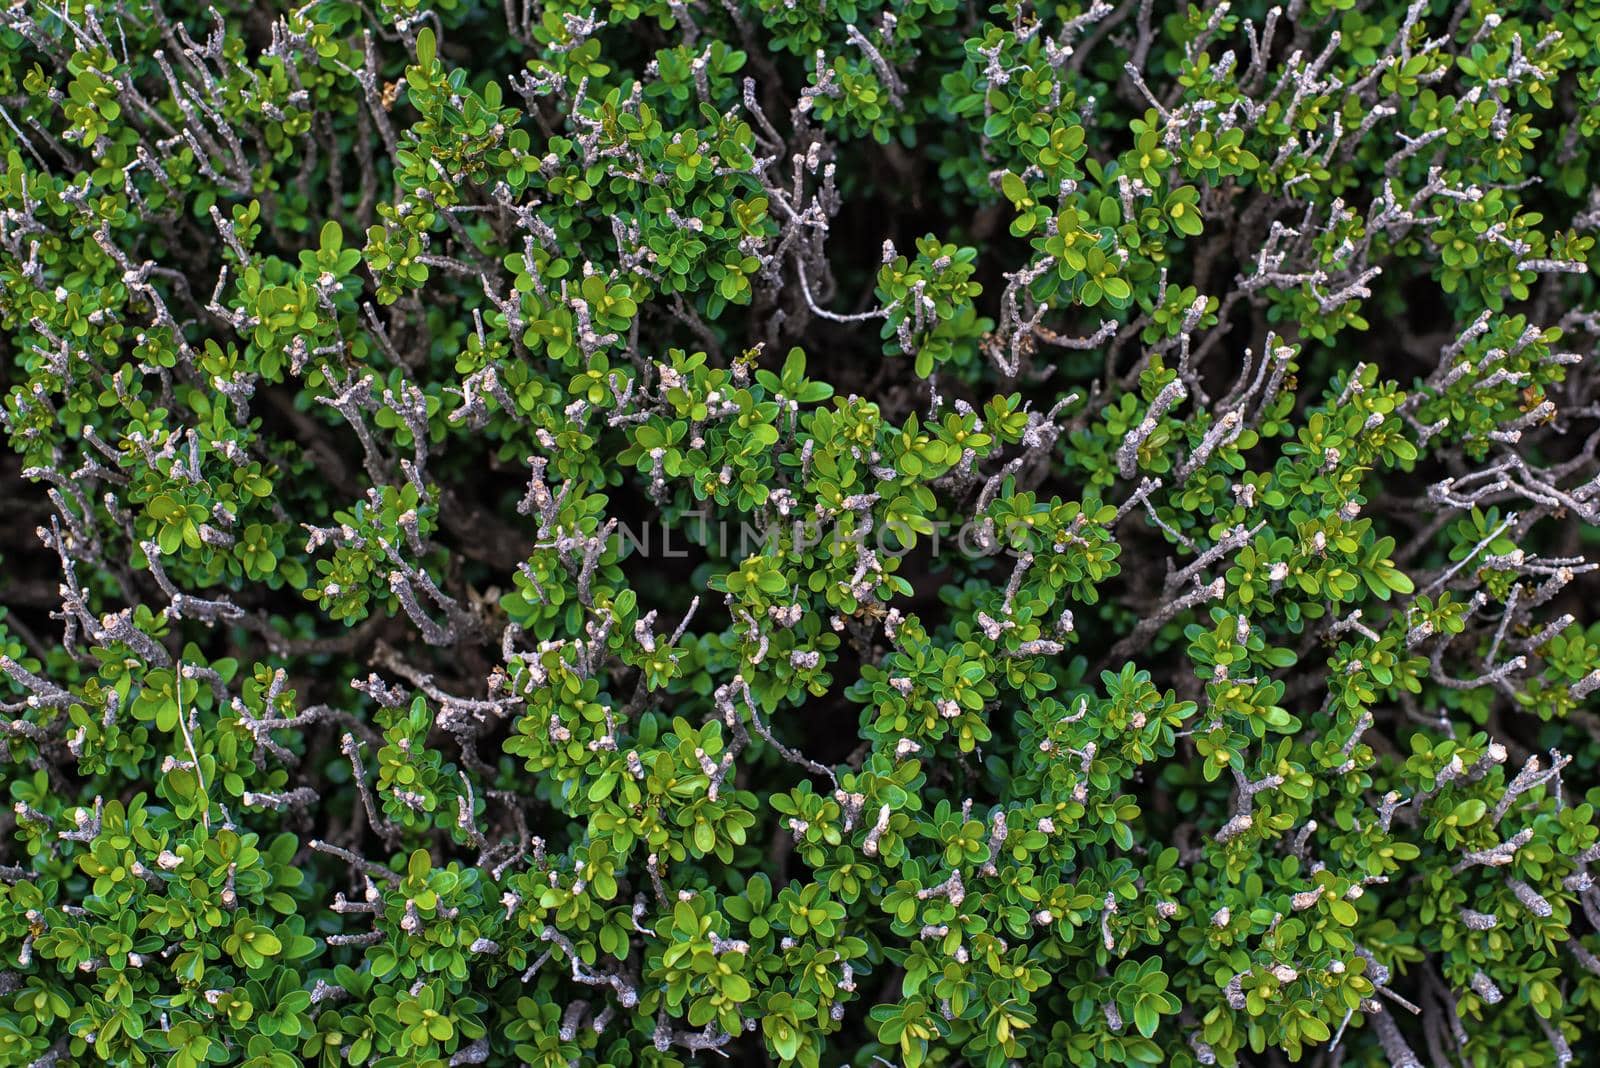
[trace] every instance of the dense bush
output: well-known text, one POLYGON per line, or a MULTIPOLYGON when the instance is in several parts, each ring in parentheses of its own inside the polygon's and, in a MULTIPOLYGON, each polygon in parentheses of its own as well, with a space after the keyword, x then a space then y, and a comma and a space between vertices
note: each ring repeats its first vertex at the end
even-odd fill
POLYGON ((13 0, 0 14, 0 762, 10 793, 0 848, 0 1065, 329 1065, 886 1065, 1591 1064, 1600 1009, 1600 589, 1583 558, 1600 525, 1600 303, 1590 264, 1600 211, 1600 11, 1597 0, 1231 3, 758 0, 159 2, 13 0))

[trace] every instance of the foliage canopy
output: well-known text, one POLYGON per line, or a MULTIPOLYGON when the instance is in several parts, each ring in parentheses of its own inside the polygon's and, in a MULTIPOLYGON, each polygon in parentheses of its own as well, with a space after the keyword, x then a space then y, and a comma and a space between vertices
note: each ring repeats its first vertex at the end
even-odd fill
POLYGON ((1600 1009, 1600 628, 1591 563, 1600 517, 1600 303, 1591 270, 1600 209, 1600 4, 1596 0, 960 3, 949 0, 436 0, 15 1, 0 12, 0 601, 0 1065, 664 1066, 713 1061, 839 1066, 1568 1065, 1593 1046, 1600 1009))

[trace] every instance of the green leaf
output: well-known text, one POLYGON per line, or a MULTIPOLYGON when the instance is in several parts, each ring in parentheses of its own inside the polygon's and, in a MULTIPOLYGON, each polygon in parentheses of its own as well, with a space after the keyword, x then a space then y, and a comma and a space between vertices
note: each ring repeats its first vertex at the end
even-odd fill
POLYGON ((337 221, 329 220, 323 227, 320 233, 320 247, 324 252, 337 253, 342 249, 343 237, 342 228, 337 221))
POLYGON ((1479 799, 1469 799, 1458 804, 1452 813, 1453 824, 1458 827, 1469 827, 1476 823, 1483 817, 1487 810, 1486 803, 1479 799))
POLYGON ((587 793, 587 799, 592 802, 597 802, 609 797, 615 788, 619 778, 618 774, 614 771, 608 770, 597 777, 590 787, 587 793))
POLYGON ((409 876, 414 879, 426 879, 431 870, 431 858, 427 850, 419 848, 413 851, 408 860, 407 871, 409 876))
POLYGON ((1352 927, 1357 923, 1359 917, 1356 907, 1342 898, 1332 898, 1329 904, 1329 912, 1341 926, 1352 927))
POLYGON ((1020 177, 1012 172, 1008 171, 1003 174, 1001 181, 1002 191, 1006 197, 1019 206, 1024 202, 1030 200, 1026 186, 1020 177))

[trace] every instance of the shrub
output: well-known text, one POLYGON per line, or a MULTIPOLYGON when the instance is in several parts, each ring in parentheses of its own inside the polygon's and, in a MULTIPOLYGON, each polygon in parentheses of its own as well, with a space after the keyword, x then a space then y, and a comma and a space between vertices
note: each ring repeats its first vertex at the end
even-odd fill
POLYGON ((679 0, 85 4, 17 0, 0 13, 0 499, 0 759, 11 794, 0 853, 0 1064, 665 1066, 711 1059, 807 1065, 1565 1065, 1587 1056, 1600 1006, 1600 629, 1590 551, 1600 522, 1600 305, 1589 269, 1600 206, 1600 8, 1592 0, 1230 3, 679 0))

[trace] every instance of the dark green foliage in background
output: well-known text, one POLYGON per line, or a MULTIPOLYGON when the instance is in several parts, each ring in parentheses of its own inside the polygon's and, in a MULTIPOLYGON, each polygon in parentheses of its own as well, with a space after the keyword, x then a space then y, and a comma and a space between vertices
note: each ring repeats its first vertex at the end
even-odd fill
POLYGON ((0 758, 10 797, 0 828, 0 1065, 765 1065, 1560 1065, 1591 1062, 1600 1022, 1600 625, 1591 563, 1600 516, 1600 299, 1590 270, 1600 205, 1600 5, 1593 0, 1161 4, 815 0, 143 2, 15 1, 0 12, 0 758))

